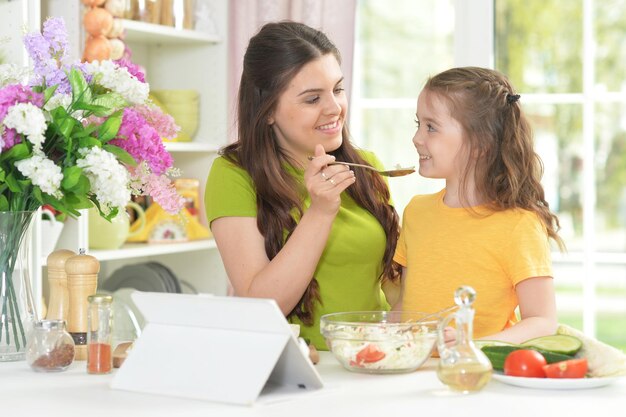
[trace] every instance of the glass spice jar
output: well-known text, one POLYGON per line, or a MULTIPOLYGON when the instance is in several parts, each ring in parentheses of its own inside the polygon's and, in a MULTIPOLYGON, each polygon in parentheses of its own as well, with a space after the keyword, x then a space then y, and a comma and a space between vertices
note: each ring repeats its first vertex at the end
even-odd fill
POLYGON ((26 353, 26 361, 32 369, 38 372, 57 372, 66 370, 74 360, 74 354, 75 346, 72 336, 65 330, 65 320, 40 320, 35 322, 32 334, 27 344, 26 353))
POLYGON ((87 344, 88 349, 87 356, 87 371, 91 374, 105 374, 111 372, 112 368, 112 306, 113 296, 106 294, 95 294, 88 296, 88 321, 87 344))

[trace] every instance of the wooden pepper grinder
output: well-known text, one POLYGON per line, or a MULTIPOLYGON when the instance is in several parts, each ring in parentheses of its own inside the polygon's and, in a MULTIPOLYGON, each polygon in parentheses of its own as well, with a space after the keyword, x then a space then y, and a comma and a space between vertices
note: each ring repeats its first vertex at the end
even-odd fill
POLYGON ((67 278, 69 297, 68 331, 73 337, 75 344, 75 360, 87 360, 87 337, 88 323, 87 319, 88 305, 88 296, 96 293, 97 287, 97 278, 100 267, 98 260, 94 257, 86 254, 84 249, 80 249, 79 254, 71 257, 66 260, 65 267, 67 278))
POLYGON ((75 252, 66 249, 63 249, 52 252, 47 259, 49 291, 50 296, 49 299, 46 319, 51 320, 63 320, 67 322, 68 318, 69 300, 69 296, 65 266, 67 259, 76 255, 75 252))

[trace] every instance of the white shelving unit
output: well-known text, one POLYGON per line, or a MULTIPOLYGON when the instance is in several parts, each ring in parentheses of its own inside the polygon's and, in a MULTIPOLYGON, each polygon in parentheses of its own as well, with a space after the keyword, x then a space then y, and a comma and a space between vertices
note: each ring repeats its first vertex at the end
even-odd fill
MULTIPOLYGON (((218 149, 227 142, 227 26, 228 0, 209 0, 218 34, 211 34, 128 20, 122 21, 126 31, 125 41, 133 52, 132 61, 144 67, 151 89, 194 89, 200 92, 199 129, 192 142, 166 142, 166 148, 174 158, 174 165, 181 170, 184 178, 200 179, 201 200, 209 170, 218 149)), ((101 263, 99 278, 102 283, 118 268, 124 265, 149 261, 156 261, 164 264, 182 280, 189 282, 200 292, 226 294, 226 276, 214 240, 206 240, 172 244, 128 244, 117 250, 88 250, 89 234, 87 216, 85 211, 80 218, 67 220, 56 248, 66 248, 78 252, 78 248, 87 248, 87 253, 96 257, 101 263)), ((71 54, 76 58, 81 56, 85 37, 82 22, 83 5, 79 0, 25 0, 22 5, 3 4, 1 22, 12 34, 12 46, 17 51, 11 51, 8 58, 23 64, 27 63, 27 57, 15 47, 15 40, 21 40, 22 28, 25 24, 32 30, 37 30, 47 16, 64 16, 70 38, 71 54)), ((33 251, 33 290, 36 298, 45 297, 47 290, 46 258, 41 253, 41 230, 39 219, 35 223, 33 251)), ((206 224, 202 209, 201 220, 206 224)))

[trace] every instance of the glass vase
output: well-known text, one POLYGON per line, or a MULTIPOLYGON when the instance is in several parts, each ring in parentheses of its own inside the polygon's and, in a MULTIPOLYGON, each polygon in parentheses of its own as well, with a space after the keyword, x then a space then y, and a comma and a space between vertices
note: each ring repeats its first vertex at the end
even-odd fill
POLYGON ((32 231, 31 225, 35 211, 17 211, 15 212, 0 212, 0 361, 12 361, 23 360, 25 356, 27 338, 37 317, 31 288, 29 255, 32 231))

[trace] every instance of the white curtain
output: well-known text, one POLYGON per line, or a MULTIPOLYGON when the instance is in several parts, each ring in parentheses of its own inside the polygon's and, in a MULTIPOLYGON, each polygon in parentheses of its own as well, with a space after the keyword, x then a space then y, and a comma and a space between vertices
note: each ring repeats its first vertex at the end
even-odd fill
POLYGON ((228 99, 230 128, 228 137, 235 141, 236 129, 236 103, 237 91, 241 75, 243 56, 249 40, 265 23, 287 19, 304 23, 312 27, 324 31, 339 49, 342 56, 342 68, 345 78, 346 92, 350 98, 352 76, 355 23, 356 0, 230 0, 229 5, 229 89, 228 99))

